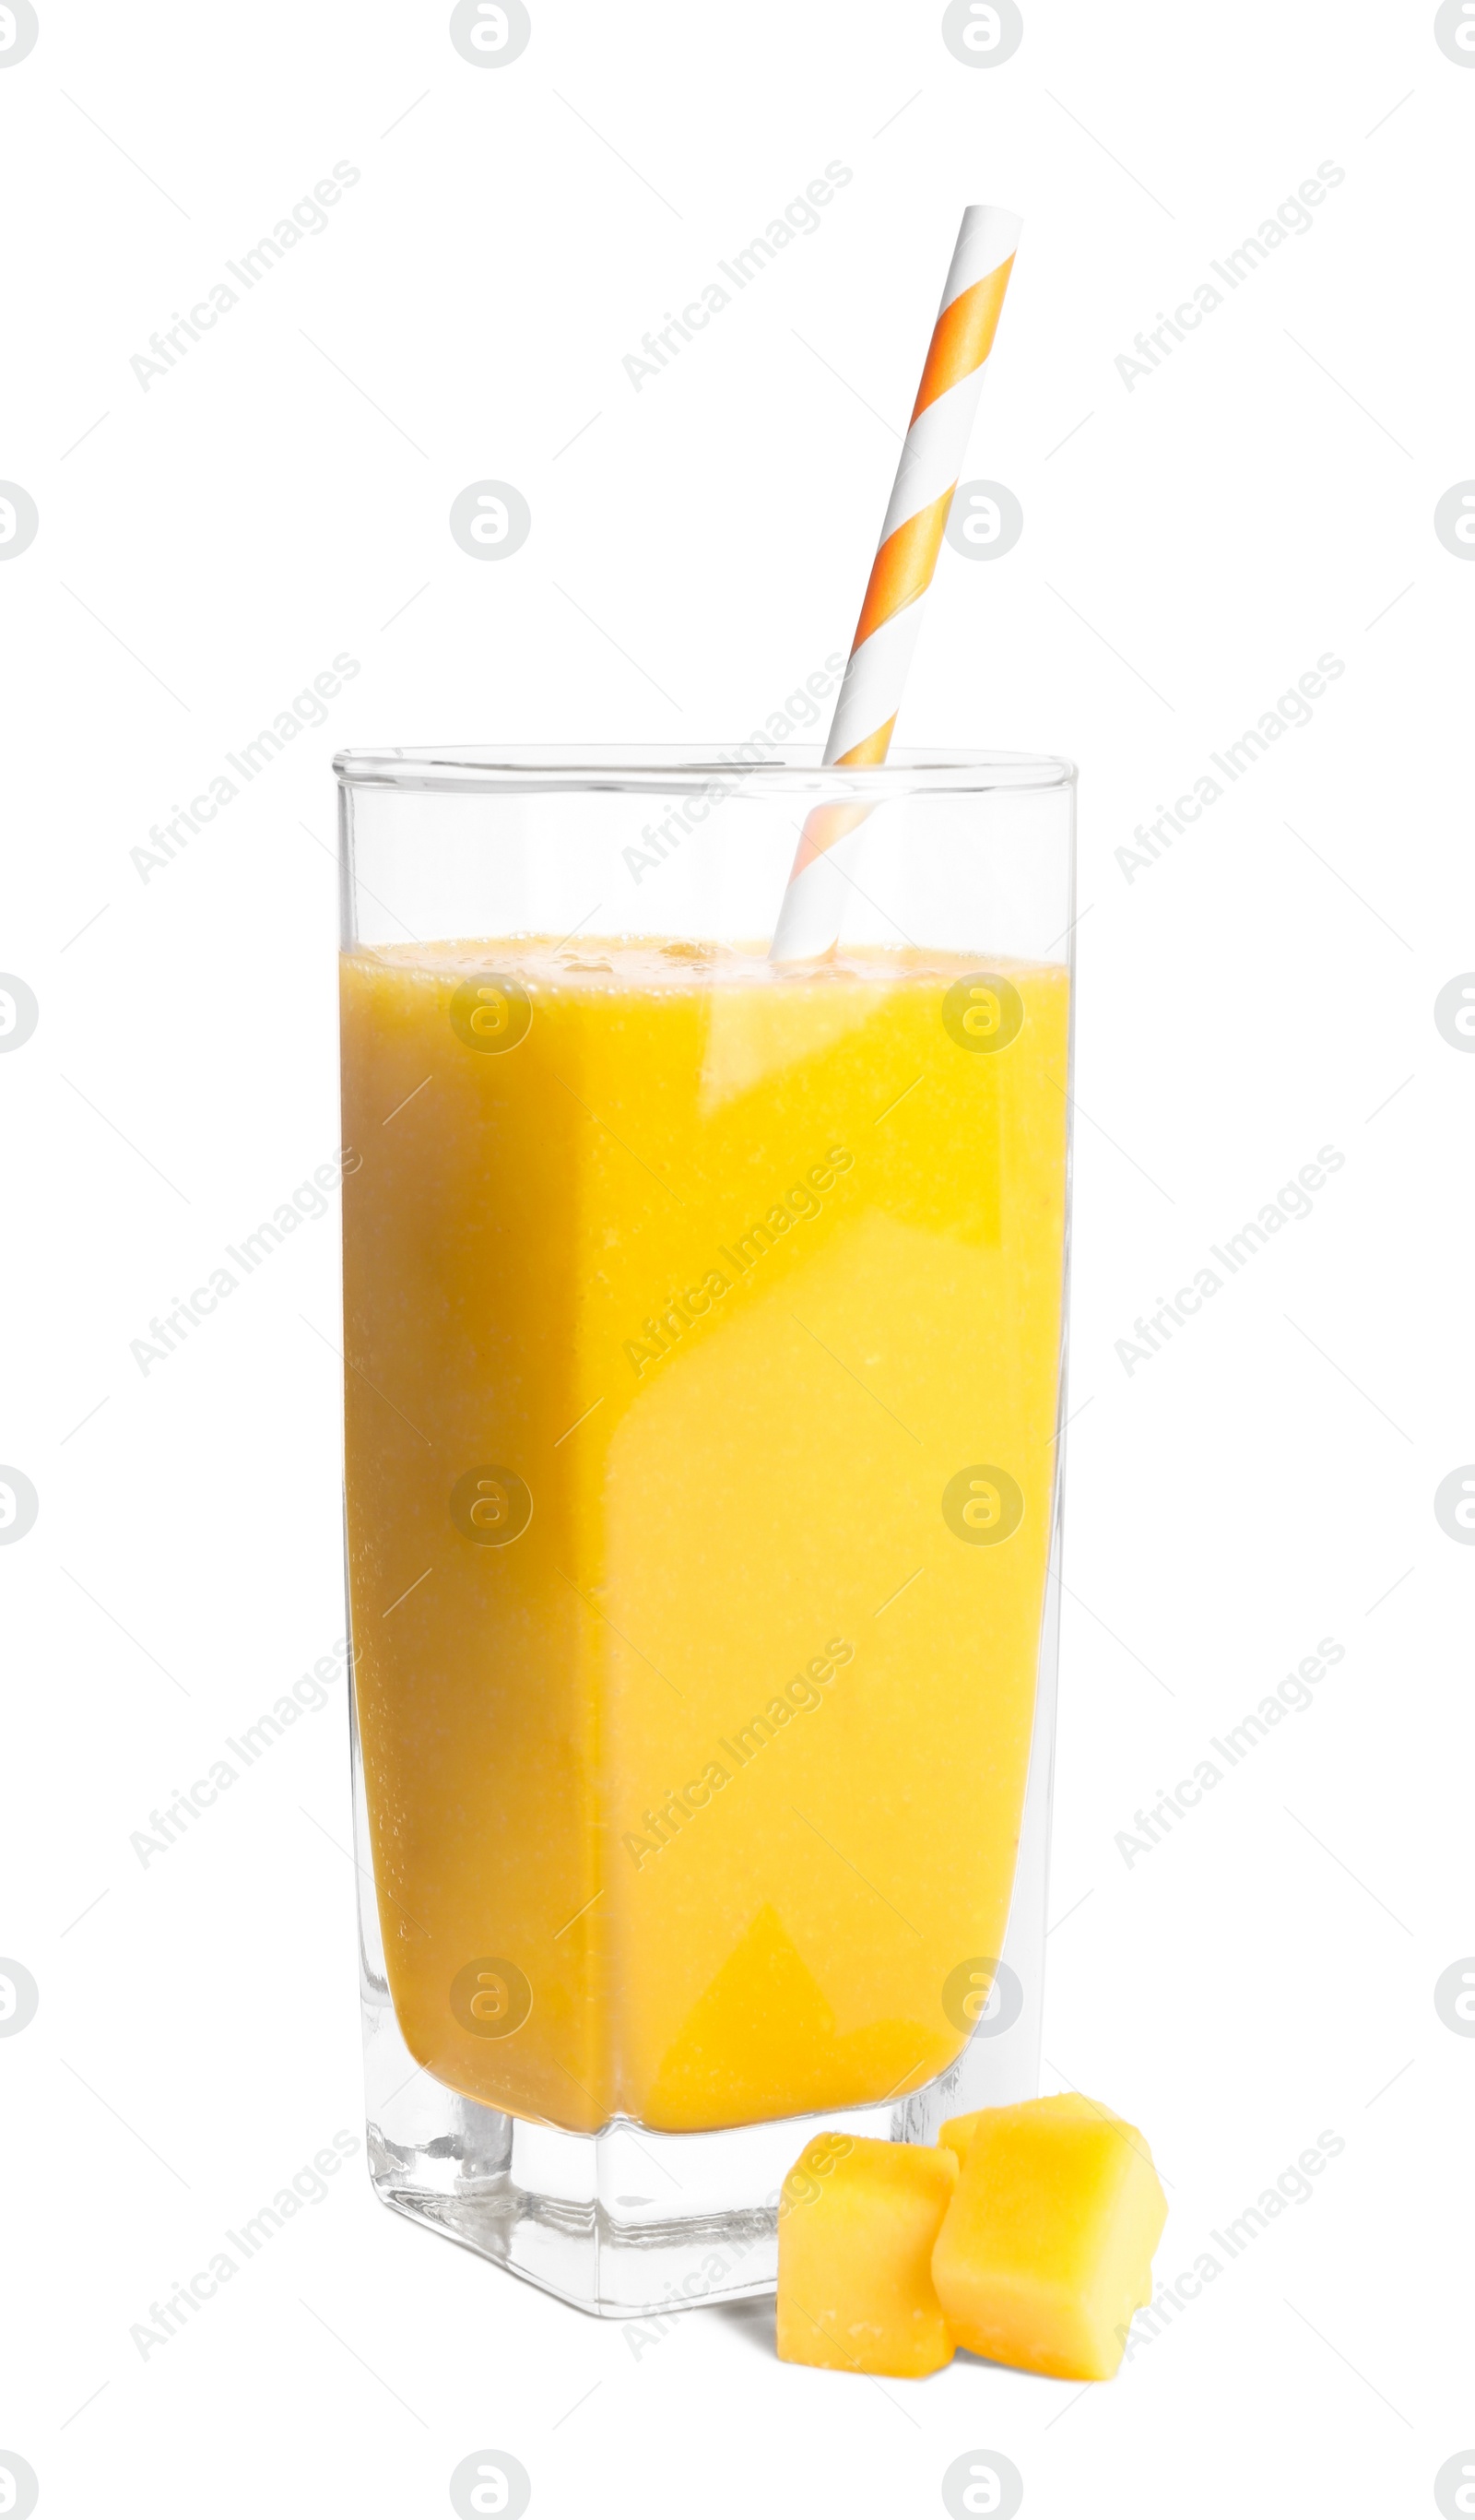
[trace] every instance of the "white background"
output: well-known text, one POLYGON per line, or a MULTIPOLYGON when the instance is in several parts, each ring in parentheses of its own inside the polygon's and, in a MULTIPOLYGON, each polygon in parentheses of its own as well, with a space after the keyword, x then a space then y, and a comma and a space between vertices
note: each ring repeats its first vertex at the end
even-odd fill
POLYGON ((1474 470, 1468 303, 1474 74, 1438 49, 1427 5, 1026 1, 1023 45, 995 68, 955 60, 931 4, 534 0, 531 44, 497 71, 459 57, 442 7, 264 0, 248 11, 42 0, 40 41, 0 77, 9 388, 0 469, 37 502, 39 534, 0 574, 8 794, 3 964, 40 1002, 34 1038, 3 1059, 7 1361, 0 1455, 35 1483, 40 1518, 0 1559, 8 1647, 1 1946, 40 1986, 34 2021, 0 2046, 8 2189, 0 2439, 40 2476, 42 2513, 444 2513, 451 2468, 487 2444, 522 2460, 538 2513, 940 2513, 943 2469, 979 2445, 1013 2460, 1030 2513, 1433 2513, 1435 2470, 1473 2441, 1468 2152, 1474 2047, 1436 2015, 1435 1979, 1475 1946, 1468 1822, 1470 1552, 1435 1522, 1435 1486, 1475 1454, 1467 1335, 1471 1058, 1435 1029, 1435 993, 1475 962, 1466 757, 1473 568, 1435 538, 1435 501, 1474 470), (171 2342, 141 2360, 128 2330, 361 2109, 342 1683, 166 1855, 141 1866, 129 1837, 340 1635, 335 1222, 310 1223, 172 1358, 141 1374, 129 1343, 336 1147, 332 750, 432 740, 738 740, 849 636, 962 202, 1016 205, 1026 230, 969 466, 1021 499, 1023 539, 993 565, 944 549, 902 721, 905 740, 1064 749, 1082 763, 1078 1193, 1065 1631, 1047 2081, 1081 2085, 1142 2124, 1170 2187, 1159 2272, 1175 2277, 1325 2129, 1342 2155, 1107 2387, 1084 2392, 961 2360, 929 2384, 874 2384, 778 2366, 762 2317, 698 2313, 644 2350, 379 2209, 361 2155, 171 2342), (638 394, 622 358, 836 158, 854 172, 821 221, 638 394), (1128 1867, 1116 1835, 1326 1636, 1346 1658, 1173 1835, 1128 1867), (342 158, 361 171, 328 221, 146 392, 128 362, 342 158), (1129 1374, 1115 1344, 1327 1143, 1344 1167, 1172 1344, 1129 1374), (341 652, 360 675, 186 853, 145 880, 129 854, 341 652), (1346 673, 1169 854, 1129 879, 1114 853, 1327 651, 1346 673), (1346 172, 1314 218, 1130 392, 1114 362, 1328 158, 1346 172), (519 554, 484 566, 451 541, 449 503, 478 476, 517 484, 534 520, 519 554))

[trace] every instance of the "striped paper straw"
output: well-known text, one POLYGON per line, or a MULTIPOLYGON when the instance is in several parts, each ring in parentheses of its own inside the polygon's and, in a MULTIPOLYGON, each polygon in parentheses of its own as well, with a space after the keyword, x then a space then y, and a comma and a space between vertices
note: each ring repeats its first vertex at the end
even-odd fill
MULTIPOLYGON (((823 760, 827 766, 865 768, 886 758, 920 620, 922 599, 929 587, 968 441, 1021 227, 1019 216, 999 207, 975 204, 965 209, 823 760)), ((836 803, 818 807, 807 817, 770 950, 774 961, 810 959, 830 950, 839 936, 841 880, 827 854, 868 817, 869 806, 836 803)))

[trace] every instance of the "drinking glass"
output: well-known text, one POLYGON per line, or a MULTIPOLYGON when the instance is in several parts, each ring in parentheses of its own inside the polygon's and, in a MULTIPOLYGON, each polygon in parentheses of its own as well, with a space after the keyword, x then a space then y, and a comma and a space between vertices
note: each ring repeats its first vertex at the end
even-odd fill
POLYGON ((369 2159, 382 2200, 589 2312, 622 2316, 771 2290, 781 2181, 820 2129, 931 2142, 946 2116, 1037 2090, 1056 1653, 1069 1153, 1074 770, 1057 758, 914 751, 849 774, 753 743, 701 759, 666 749, 421 750, 340 756, 346 1532, 369 2159), (828 871, 836 942, 810 962, 775 963, 767 948, 805 817, 820 802, 863 808, 828 871))

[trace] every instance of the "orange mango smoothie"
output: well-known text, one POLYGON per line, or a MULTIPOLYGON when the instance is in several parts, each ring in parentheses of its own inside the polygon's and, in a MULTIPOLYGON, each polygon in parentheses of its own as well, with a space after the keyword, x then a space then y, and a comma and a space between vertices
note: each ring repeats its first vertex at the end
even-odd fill
POLYGON ((515 941, 355 949, 342 960, 343 1139, 362 1158, 344 1182, 348 1545, 358 1710, 378 1902, 394 2011, 411 2054, 447 2086, 501 2110, 587 2133, 618 2114, 676 2133, 875 2102, 920 2088, 960 2053, 969 2025, 949 1976, 1004 1944, 1024 1797, 1052 1512, 1064 1248, 1068 992, 1064 968, 868 947, 798 968, 716 945, 515 941))

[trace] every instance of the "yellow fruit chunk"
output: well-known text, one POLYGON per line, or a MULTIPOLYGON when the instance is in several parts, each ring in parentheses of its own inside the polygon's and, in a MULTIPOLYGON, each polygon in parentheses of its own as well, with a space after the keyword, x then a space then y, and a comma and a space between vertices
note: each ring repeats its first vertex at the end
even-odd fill
POLYGON ((808 2144, 784 2183, 779 2222, 778 2352, 781 2359, 827 2368, 909 2377, 921 2377, 952 2361, 954 2346, 930 2274, 933 2250, 958 2179, 958 2160, 950 2150, 829 2135, 808 2144))
MULTIPOLYGON (((1078 2092, 1070 2092, 1007 2105, 1011 2108, 1039 2114, 1093 2119, 1113 2118, 1115 2113, 1078 2092)), ((985 2109, 963 2115, 943 2124, 937 2141, 958 2154, 961 2165, 964 2162, 974 2130, 982 2123, 1005 2113, 999 2109, 985 2109)))
POLYGON ((956 2343, 1002 2363, 1062 2377, 1102 2380, 1116 2373, 1134 2312, 1151 2299, 1151 2258, 1168 2211, 1147 2145, 1137 2129, 1076 2093, 1054 2099, 977 2113, 953 2125, 966 2131, 964 2163, 933 2253, 932 2272, 938 2298, 956 2343))

